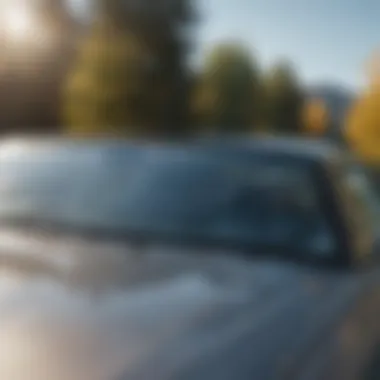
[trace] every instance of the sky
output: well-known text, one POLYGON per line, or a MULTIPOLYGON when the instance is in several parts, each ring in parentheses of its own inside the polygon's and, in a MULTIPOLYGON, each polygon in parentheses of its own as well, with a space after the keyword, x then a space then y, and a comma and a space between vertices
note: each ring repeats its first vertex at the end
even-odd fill
POLYGON ((210 45, 225 38, 235 38, 243 40, 255 54, 259 63, 265 67, 280 59, 288 59, 294 63, 300 76, 306 83, 331 82, 353 88, 360 88, 365 82, 366 65, 371 54, 380 44, 380 29, 379 25, 380 3, 376 0, 232 0, 202 0, 203 19, 199 36, 202 51, 207 50, 210 45))
MULTIPOLYGON (((202 57, 213 44, 225 39, 242 40, 255 55, 259 64, 266 68, 278 60, 285 59, 291 61, 296 67, 301 79, 308 84, 323 82, 329 82, 355 89, 361 87, 365 80, 366 63, 374 49, 380 46, 380 29, 379 25, 380 5, 379 0, 228 0, 197 0, 200 6, 200 21, 197 38, 198 57, 202 57)), ((87 0, 69 0, 79 8, 85 9, 82 2, 87 0)))

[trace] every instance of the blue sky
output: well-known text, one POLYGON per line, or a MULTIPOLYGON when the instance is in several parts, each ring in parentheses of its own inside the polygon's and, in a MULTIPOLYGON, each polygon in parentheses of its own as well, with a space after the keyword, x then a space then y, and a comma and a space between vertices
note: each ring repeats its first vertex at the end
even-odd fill
MULTIPOLYGON (((355 88, 360 87, 364 79, 365 63, 372 51, 380 45, 380 1, 375 0, 213 0, 196 0, 200 5, 202 18, 198 35, 198 51, 204 52, 214 43, 227 38, 242 39, 256 55, 258 61, 263 67, 267 67, 277 60, 285 58, 296 64, 300 77, 307 83, 321 82, 331 82, 355 88)), ((76 3, 78 8, 81 3, 92 0, 68 0, 72 3, 76 3)))
POLYGON ((205 50, 212 44, 222 39, 231 37, 244 40, 256 55, 259 62, 265 67, 282 58, 289 59, 295 63, 302 80, 308 83, 322 82, 332 82, 355 88, 361 86, 365 77, 365 65, 371 52, 380 45, 380 0, 320 0, 316 1, 306 0, 198 0, 202 2, 203 19, 199 38, 201 42, 201 50, 205 50))

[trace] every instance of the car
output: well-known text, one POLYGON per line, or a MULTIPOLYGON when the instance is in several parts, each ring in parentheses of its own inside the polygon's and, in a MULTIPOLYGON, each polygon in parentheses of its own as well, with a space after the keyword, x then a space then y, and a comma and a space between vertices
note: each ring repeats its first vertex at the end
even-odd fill
POLYGON ((3 140, 0 146, 0 377, 5 380, 173 380, 275 379, 356 380, 378 378, 380 353, 380 277, 377 240, 378 222, 378 202, 363 171, 346 153, 327 144, 293 139, 240 139, 175 142, 88 140, 61 138, 3 140))

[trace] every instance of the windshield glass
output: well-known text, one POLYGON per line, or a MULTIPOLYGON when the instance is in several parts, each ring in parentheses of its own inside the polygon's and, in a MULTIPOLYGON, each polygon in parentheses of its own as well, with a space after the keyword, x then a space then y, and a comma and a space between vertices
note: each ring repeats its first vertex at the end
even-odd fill
POLYGON ((302 162, 297 163, 271 159, 236 160, 199 152, 195 153, 174 149, 129 149, 111 152, 96 150, 71 151, 67 150, 5 157, 0 163, 0 220, 31 220, 37 222, 50 222, 74 227, 119 232, 136 232, 184 239, 217 241, 221 243, 307 248, 318 254, 329 254, 334 248, 334 240, 319 199, 310 168, 302 162))

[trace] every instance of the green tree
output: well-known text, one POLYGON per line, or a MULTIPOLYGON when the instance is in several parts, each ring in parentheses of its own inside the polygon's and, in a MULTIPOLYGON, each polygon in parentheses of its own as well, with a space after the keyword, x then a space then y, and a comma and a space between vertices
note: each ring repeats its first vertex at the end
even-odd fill
POLYGON ((200 76, 194 101, 194 107, 195 111, 199 117, 199 122, 205 126, 217 132, 232 132, 247 131, 251 129, 255 119, 256 113, 256 97, 258 85, 258 70, 249 52, 244 46, 234 43, 222 43, 214 48, 206 59, 204 69, 200 76))
POLYGON ((302 114, 304 99, 303 93, 300 86, 295 72, 291 66, 286 63, 280 63, 271 69, 266 77, 264 85, 265 97, 265 117, 268 127, 282 133, 300 133, 302 130, 302 114))
POLYGON ((94 25, 88 37, 80 48, 80 54, 73 70, 67 79, 64 91, 63 117, 69 132, 73 134, 89 135, 96 134, 121 134, 132 133, 131 129, 146 124, 147 110, 144 106, 144 96, 143 91, 148 85, 147 80, 146 67, 149 63, 149 57, 139 42, 131 33, 121 32, 117 29, 107 19, 94 25))
POLYGON ((69 130, 79 133, 114 134, 170 135, 181 134, 187 131, 188 75, 185 64, 186 52, 188 48, 187 37, 182 28, 191 21, 190 9, 186 8, 187 0, 167 2, 147 0, 133 3, 128 3, 121 0, 100 0, 98 15, 84 44, 77 63, 68 79, 65 91, 64 114, 69 130))

